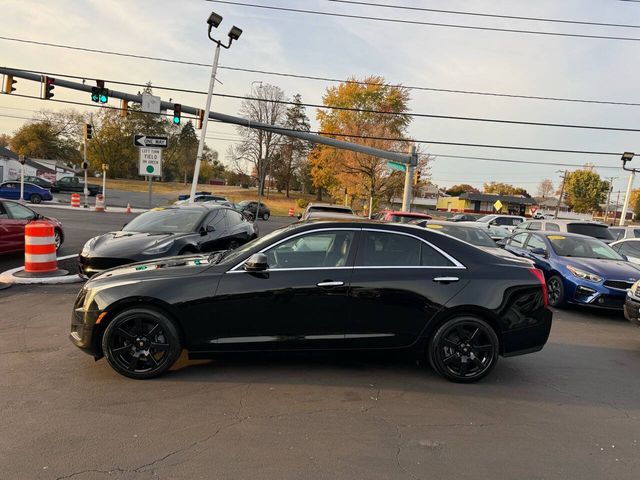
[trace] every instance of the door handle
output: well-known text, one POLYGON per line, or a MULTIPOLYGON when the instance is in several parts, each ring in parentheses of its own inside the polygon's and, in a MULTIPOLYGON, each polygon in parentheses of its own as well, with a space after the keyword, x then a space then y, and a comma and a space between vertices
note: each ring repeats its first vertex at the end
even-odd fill
POLYGON ((325 282, 321 282, 317 283, 317 286, 320 287, 334 287, 343 286, 345 282, 341 281, 323 281, 325 282))
POLYGON ((432 279, 434 280, 432 281, 442 283, 447 283, 458 282, 460 278, 456 277, 436 277, 432 279))

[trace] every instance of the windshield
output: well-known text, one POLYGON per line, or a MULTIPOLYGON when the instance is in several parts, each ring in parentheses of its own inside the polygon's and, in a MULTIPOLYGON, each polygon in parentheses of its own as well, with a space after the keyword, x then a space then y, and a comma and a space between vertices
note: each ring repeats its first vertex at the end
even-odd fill
POLYGON ((485 223, 489 223, 491 221, 496 218, 495 215, 487 215, 477 219, 477 222, 485 223))
POLYGON ((479 228, 436 224, 427 224, 426 228, 435 230, 436 231, 447 234, 476 246, 497 248, 496 244, 488 234, 483 230, 479 228))
POLYGON ((575 233, 584 235, 604 240, 614 240, 614 236, 613 236, 606 225, 591 223, 569 223, 567 226, 567 231, 570 233, 575 233))
POLYGON ((547 235, 553 249, 557 255, 565 257, 593 258, 600 259, 623 260, 623 257, 616 252, 602 241, 592 238, 572 237, 561 235, 547 235))
POLYGON ((202 211, 185 209, 173 209, 166 209, 152 210, 144 213, 134 219, 123 228, 122 231, 132 232, 161 233, 194 232, 204 215, 202 211))
POLYGON ((333 206, 312 206, 310 207, 309 208, 309 212, 333 212, 348 213, 352 213, 352 209, 347 207, 333 206))

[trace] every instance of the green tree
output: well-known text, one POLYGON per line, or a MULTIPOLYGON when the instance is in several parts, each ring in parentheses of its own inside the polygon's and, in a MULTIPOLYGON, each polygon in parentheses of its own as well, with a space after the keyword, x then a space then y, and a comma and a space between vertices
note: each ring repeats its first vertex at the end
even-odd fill
POLYGON ((606 196, 609 186, 608 182, 602 180, 598 174, 588 169, 582 169, 569 173, 565 181, 565 189, 567 196, 567 202, 575 212, 582 213, 587 213, 600 209, 599 205, 606 200, 606 196))
POLYGON ((464 193, 481 193, 478 189, 468 184, 458 184, 449 188, 445 193, 451 196, 458 196, 464 193))
MULTIPOLYGON (((288 199, 290 196, 290 190, 293 176, 295 172, 306 159, 311 149, 311 145, 303 140, 291 137, 285 136, 279 149, 278 161, 273 169, 279 191, 284 188, 288 199)), ((302 98, 300 94, 296 94, 293 99, 294 104, 289 107, 286 112, 286 120, 285 125, 288 129, 308 132, 310 128, 309 118, 307 117, 304 105, 302 105, 302 98)))
MULTIPOLYGON (((72 134, 78 127, 77 120, 68 118, 68 122, 61 120, 54 122, 47 118, 46 112, 39 114, 43 118, 21 126, 12 137, 10 143, 11 149, 18 154, 36 158, 63 160, 68 163, 76 163, 80 161, 79 144, 80 137, 72 134)), ((60 112, 60 118, 65 117, 65 112, 60 112)), ((66 117, 72 117, 69 113, 66 117)))
POLYGON ((528 198, 530 197, 529 193, 523 188, 500 182, 492 181, 493 182, 483 183, 483 192, 488 194, 509 195, 520 195, 524 196, 528 198))
POLYGON ((549 197, 553 194, 554 190, 554 186, 552 181, 549 179, 543 179, 538 186, 537 193, 539 197, 545 198, 549 197))

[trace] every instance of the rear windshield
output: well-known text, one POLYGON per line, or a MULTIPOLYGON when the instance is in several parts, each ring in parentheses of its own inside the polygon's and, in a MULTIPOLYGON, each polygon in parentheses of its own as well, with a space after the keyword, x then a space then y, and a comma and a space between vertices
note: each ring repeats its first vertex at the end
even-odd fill
POLYGON ((330 206, 312 206, 310 207, 309 208, 309 212, 328 212, 349 213, 353 213, 352 209, 348 207, 330 206))
POLYGON ((572 233, 580 234, 604 240, 614 240, 614 237, 608 229, 606 225, 595 224, 591 223, 569 223, 567 226, 567 232, 572 233))
POLYGON ((487 233, 483 229, 475 227, 469 227, 435 224, 426 223, 425 228, 447 234, 476 246, 487 247, 491 247, 495 248, 497 245, 487 233))

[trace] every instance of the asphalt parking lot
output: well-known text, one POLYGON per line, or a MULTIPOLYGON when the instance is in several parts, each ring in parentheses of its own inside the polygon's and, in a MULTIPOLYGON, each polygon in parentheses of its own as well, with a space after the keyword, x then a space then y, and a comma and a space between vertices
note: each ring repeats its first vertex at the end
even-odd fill
MULTIPOLYGON (((623 320, 622 314, 573 309, 556 311, 550 341, 540 353, 501 360, 491 375, 476 385, 451 384, 411 358, 383 355, 333 355, 325 354, 226 356, 210 361, 189 361, 183 356, 168 374, 155 380, 135 381, 116 374, 103 359, 97 363, 68 341, 71 308, 80 285, 59 286, 16 286, 0 292, 0 440, 1 478, 14 479, 285 479, 289 478, 444 479, 638 479, 640 467, 640 329, 623 320)), ((121 227, 133 215, 42 208, 42 213, 62 220, 68 238, 60 255, 76 253, 90 236, 121 227)), ((290 222, 291 218, 275 218, 259 223, 261 235, 290 222)), ((0 260, 2 270, 10 263, 22 259, 18 256, 0 260)))

